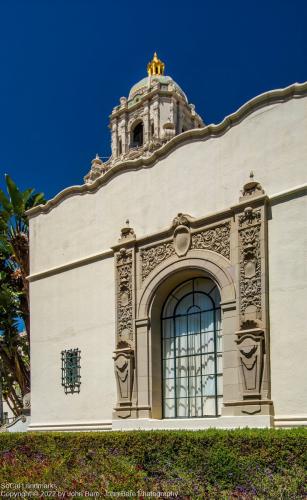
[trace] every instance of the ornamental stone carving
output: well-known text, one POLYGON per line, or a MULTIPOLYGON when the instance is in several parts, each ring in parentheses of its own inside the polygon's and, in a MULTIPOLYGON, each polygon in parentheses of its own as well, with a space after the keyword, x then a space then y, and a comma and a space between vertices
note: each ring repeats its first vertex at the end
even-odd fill
POLYGON ((182 225, 183 226, 190 227, 190 224, 193 220, 193 218, 187 214, 179 213, 178 214, 175 218, 174 218, 172 223, 172 227, 175 228, 182 225))
POLYGON ((129 219, 127 219, 126 222, 126 226, 121 229, 121 236, 119 239, 120 242, 126 241, 129 239, 135 239, 136 237, 134 230, 129 225, 129 219))
POLYGON ((238 238, 238 259, 240 331, 236 332, 236 342, 238 349, 238 357, 242 387, 242 399, 248 403, 246 407, 241 409, 242 413, 251 414, 264 411, 271 412, 270 406, 271 402, 267 399, 270 393, 269 380, 269 362, 266 351, 269 344, 268 329, 266 322, 267 293, 266 268, 266 229, 267 211, 265 194, 260 184, 253 179, 253 173, 251 172, 250 181, 244 185, 240 202, 244 202, 240 212, 237 216, 238 238), (251 400, 259 402, 257 406, 249 404, 251 400), (249 207, 245 201, 250 201, 249 207), (268 405, 266 411, 264 405, 268 405))
POLYGON ((181 257, 185 255, 188 251, 190 247, 191 243, 191 236, 190 229, 184 225, 180 225, 175 228, 173 239, 174 248, 177 255, 177 256, 181 257))
POLYGON ((180 213, 178 213, 177 217, 174 218, 172 225, 174 229, 173 239, 174 249, 176 253, 179 257, 185 256, 189 249, 191 244, 191 240, 190 223, 192 219, 189 215, 180 213))
POLYGON ((117 386, 117 403, 114 414, 115 418, 126 418, 131 415, 132 395, 134 376, 134 358, 135 354, 134 347, 134 261, 135 250, 134 247, 136 237, 134 231, 129 225, 128 219, 125 227, 121 229, 121 235, 115 251, 116 291, 116 349, 113 354, 115 375, 117 386))
POLYGON ((116 256, 117 286, 117 341, 128 341, 132 342, 133 338, 133 315, 132 292, 132 268, 133 264, 132 262, 133 254, 132 250, 128 250, 123 247, 116 256))
POLYGON ((118 397, 116 410, 118 418, 128 418, 131 414, 131 404, 133 384, 134 374, 134 351, 129 347, 119 349, 115 351, 113 356, 114 362, 117 387, 117 393, 118 397))
POLYGON ((143 109, 139 109, 130 114, 129 125, 130 128, 137 120, 141 120, 141 119, 143 116, 143 109))
POLYGON ((259 399, 261 392, 261 385, 263 372, 264 350, 264 334, 263 330, 256 328, 256 329, 237 332, 238 338, 236 342, 238 346, 240 367, 241 371, 241 378, 243 390, 243 399, 247 399, 252 398, 259 399))
POLYGON ((174 219, 172 223, 172 228, 174 229, 172 242, 166 242, 153 246, 149 248, 141 249, 140 253, 141 261, 141 273, 142 281, 162 262, 175 254, 179 257, 185 256, 189 249, 204 249, 213 251, 218 253, 230 260, 230 223, 227 222, 213 228, 191 233, 190 226, 194 219, 186 214, 179 213, 174 219))
POLYGON ((102 161, 98 154, 96 154, 96 157, 92 160, 91 164, 91 168, 89 172, 84 178, 85 182, 89 184, 93 182, 99 177, 105 173, 108 169, 109 168, 107 164, 102 162, 102 161))
POLYGON ((142 280, 144 280, 152 271, 155 267, 163 261, 172 256, 175 252, 174 247, 172 242, 168 243, 163 243, 159 245, 146 249, 141 250, 140 254, 141 256, 141 268, 142 280))
POLYGON ((249 227, 257 223, 261 222, 261 213, 260 209, 256 210, 251 207, 246 207, 244 210, 243 214, 239 215, 239 227, 242 228, 249 227))
POLYGON ((261 184, 254 180, 254 174, 252 170, 250 173, 250 178, 248 182, 244 184, 242 192, 242 196, 240 197, 240 201, 244 200, 247 198, 253 198, 261 195, 265 193, 263 189, 262 188, 261 184))
POLYGON ((241 321, 243 322, 247 320, 254 321, 262 318, 261 293, 261 253, 260 242, 261 220, 261 211, 246 207, 243 214, 239 215, 239 237, 240 259, 240 305, 241 321))
POLYGON ((213 251, 218 253, 222 255, 228 259, 230 259, 230 224, 228 222, 224 224, 211 229, 204 230, 192 235, 192 240, 191 249, 205 249, 213 251))

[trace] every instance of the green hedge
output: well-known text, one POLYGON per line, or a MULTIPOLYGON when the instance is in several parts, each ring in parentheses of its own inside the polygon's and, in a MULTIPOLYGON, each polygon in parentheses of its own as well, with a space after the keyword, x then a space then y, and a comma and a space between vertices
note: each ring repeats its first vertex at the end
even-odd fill
POLYGON ((166 498, 200 498, 219 499, 240 498, 287 499, 306 498, 306 480, 307 430, 302 429, 280 430, 244 430, 229 431, 216 430, 200 431, 175 431, 76 433, 48 433, 0 434, 0 472, 2 496, 4 491, 24 491, 27 498, 32 498, 30 489, 41 488, 34 483, 46 484, 53 483, 50 487, 40 491, 41 497, 46 497, 47 489, 49 497, 64 498, 87 498, 86 490, 100 498, 125 498, 134 494, 136 498, 159 497, 166 498))

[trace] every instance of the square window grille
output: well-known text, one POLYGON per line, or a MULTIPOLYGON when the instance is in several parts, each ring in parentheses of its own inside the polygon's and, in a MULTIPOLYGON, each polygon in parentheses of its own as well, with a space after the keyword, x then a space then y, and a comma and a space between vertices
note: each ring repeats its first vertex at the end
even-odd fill
POLYGON ((79 393, 81 384, 80 367, 81 351, 78 349, 71 349, 69 350, 65 350, 61 352, 62 358, 62 385, 64 388, 66 394, 71 393, 79 393))

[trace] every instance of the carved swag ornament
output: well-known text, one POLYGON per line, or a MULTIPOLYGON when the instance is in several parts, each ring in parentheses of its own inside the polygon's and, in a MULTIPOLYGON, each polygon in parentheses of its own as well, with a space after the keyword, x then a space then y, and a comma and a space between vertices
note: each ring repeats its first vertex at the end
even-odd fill
POLYGON ((142 249, 140 253, 141 259, 141 267, 142 281, 162 262, 175 254, 179 257, 185 256, 189 249, 207 249, 219 253, 230 260, 230 223, 228 222, 220 225, 214 228, 204 230, 191 234, 190 225, 193 219, 188 215, 179 213, 172 223, 172 228, 174 229, 172 242, 165 242, 146 249, 142 249))

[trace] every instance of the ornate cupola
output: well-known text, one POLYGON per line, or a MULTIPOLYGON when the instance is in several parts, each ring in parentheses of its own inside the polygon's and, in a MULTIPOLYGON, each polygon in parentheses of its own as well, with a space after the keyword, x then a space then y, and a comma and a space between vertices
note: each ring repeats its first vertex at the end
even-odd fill
POLYGON ((100 174, 98 165, 95 161, 95 168, 90 171, 85 178, 85 182, 90 183, 120 161, 142 157, 148 157, 157 149, 161 147, 175 136, 188 130, 205 126, 204 122, 196 112, 194 104, 189 104, 187 97, 180 87, 170 76, 164 75, 165 65, 158 57, 155 51, 153 58, 147 65, 147 76, 131 87, 128 97, 121 97, 119 104, 113 109, 110 120, 112 154, 108 161, 102 164, 100 174))

